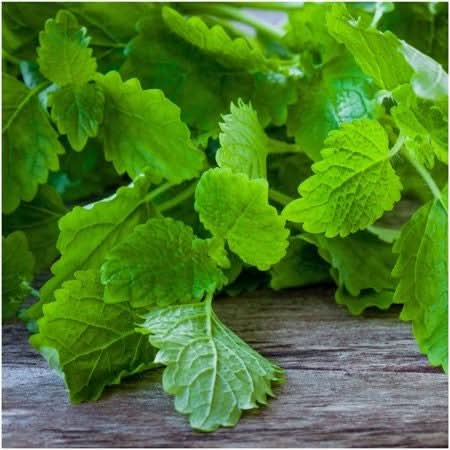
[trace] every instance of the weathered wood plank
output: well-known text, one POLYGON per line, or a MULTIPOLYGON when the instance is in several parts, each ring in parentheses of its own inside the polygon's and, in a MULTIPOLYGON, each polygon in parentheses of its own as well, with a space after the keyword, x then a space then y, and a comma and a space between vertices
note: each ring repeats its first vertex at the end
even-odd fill
POLYGON ((322 287, 278 293, 263 291, 237 298, 224 298, 217 302, 217 310, 223 321, 259 351, 285 368, 287 373, 287 383, 276 390, 277 396, 266 408, 246 413, 237 427, 206 434, 190 431, 185 417, 174 412, 172 399, 163 392, 160 383, 161 371, 149 372, 128 380, 124 385, 110 389, 99 402, 74 406, 68 403, 62 382, 28 344, 25 329, 19 324, 4 326, 3 334, 3 447, 287 447, 374 447, 378 446, 427 447, 446 447, 448 438, 447 377, 438 370, 429 368, 425 358, 419 354, 408 325, 397 321, 398 310, 368 314, 362 318, 353 318, 333 302, 331 288, 322 287))

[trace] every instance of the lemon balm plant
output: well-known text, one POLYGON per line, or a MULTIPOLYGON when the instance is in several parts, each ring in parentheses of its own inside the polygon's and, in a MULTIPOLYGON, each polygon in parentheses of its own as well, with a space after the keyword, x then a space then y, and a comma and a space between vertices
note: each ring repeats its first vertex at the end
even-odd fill
POLYGON ((123 377, 164 366, 163 388, 174 397, 176 410, 189 416, 191 427, 205 431, 237 424, 242 411, 264 405, 272 394, 272 385, 283 381, 283 370, 254 350, 222 323, 214 311, 214 297, 221 292, 235 293, 255 285, 249 282, 250 272, 262 274, 257 283, 279 289, 334 281, 336 301, 356 315, 371 307, 386 309, 395 303, 403 305, 399 319, 410 321, 420 350, 432 365, 447 369, 447 220, 448 106, 447 77, 447 3, 251 4, 253 8, 277 9, 288 17, 284 29, 275 29, 246 12, 244 4, 162 3, 7 3, 3 5, 3 153, 3 320, 19 316, 29 327, 31 343, 63 378, 73 403, 99 399, 106 386, 119 383, 123 377), (32 278, 50 268, 51 276, 37 293, 32 289, 32 278), (397 211, 406 198, 412 213, 406 218, 397 211), (31 306, 24 300, 37 297, 31 306))

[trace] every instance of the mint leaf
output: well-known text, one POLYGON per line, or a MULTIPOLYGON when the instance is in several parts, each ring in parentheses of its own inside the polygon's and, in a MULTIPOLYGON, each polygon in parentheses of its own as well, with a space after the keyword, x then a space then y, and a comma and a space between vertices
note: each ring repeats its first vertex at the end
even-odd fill
POLYGON ((66 209, 60 197, 55 190, 48 185, 42 185, 35 198, 30 202, 22 202, 19 207, 11 214, 3 217, 3 231, 8 234, 18 230, 23 231, 28 241, 30 250, 35 257, 36 263, 35 267, 36 271, 44 270, 48 268, 58 254, 56 247, 59 232, 58 225, 58 220, 66 213, 66 209))
POLYGON ((31 293, 31 288, 29 283, 32 279, 35 260, 32 253, 30 252, 26 236, 23 232, 17 231, 10 234, 5 238, 2 236, 2 320, 9 320, 15 317, 23 302, 31 293))
POLYGON ((102 90, 96 84, 86 84, 81 86, 73 85, 68 85, 52 93, 49 97, 49 105, 52 109, 51 116, 56 123, 61 134, 67 134, 68 139, 73 149, 79 151, 83 149, 89 137, 95 137, 98 132, 98 128, 103 119, 104 97, 102 90))
POLYGON ((384 130, 378 122, 365 119, 361 119, 342 125, 340 129, 330 133, 325 143, 326 147, 322 152, 323 160, 311 166, 315 174, 300 185, 299 190, 302 198, 289 203, 282 213, 287 220, 304 223, 304 230, 313 233, 325 233, 326 238, 338 235, 344 237, 366 227, 374 222, 386 211, 392 209, 394 203, 400 199, 401 184, 390 163, 388 139, 384 130))
POLYGON ((216 154, 216 160, 219 166, 223 168, 229 168, 235 173, 244 173, 250 178, 266 178, 266 160, 268 152, 269 141, 262 128, 258 120, 257 114, 251 106, 239 101, 237 105, 231 104, 230 110, 230 114, 223 117, 223 121, 220 125, 221 131, 219 138, 221 146, 216 154))
POLYGON ((97 400, 107 386, 120 383, 123 377, 135 374, 153 366, 155 351, 146 338, 135 331, 137 316, 127 302, 116 305, 105 304, 103 300, 103 287, 100 283, 98 273, 93 270, 75 273, 75 279, 65 282, 60 290, 56 290, 56 300, 44 306, 44 316, 38 321, 39 333, 31 337, 31 344, 37 348, 48 361, 50 366, 62 376, 69 392, 71 402, 78 403, 89 400, 97 400))
POLYGON ((394 250, 399 256, 392 275, 400 279, 394 296, 395 302, 404 304, 401 316, 402 320, 412 321, 413 331, 421 351, 427 355, 431 365, 436 366, 442 366, 447 372, 448 360, 448 261, 447 257, 448 245, 448 208, 447 199, 448 193, 447 188, 442 191, 440 199, 431 200, 420 208, 411 218, 403 228, 400 237, 395 244, 394 250))
POLYGON ((234 174, 228 169, 211 169, 204 173, 197 186, 195 204, 196 209, 204 226, 217 238, 227 242, 231 250, 239 256, 244 262, 257 267, 261 270, 266 270, 272 265, 278 262, 285 254, 289 232, 284 226, 284 220, 278 215, 276 210, 268 202, 268 186, 266 181, 262 179, 250 180, 245 174, 234 174))
POLYGON ((238 422, 242 410, 252 409, 267 402, 267 396, 272 396, 271 383, 281 381, 282 371, 252 349, 221 322, 207 303, 176 306, 156 309, 148 314, 142 330, 150 334, 149 338, 152 345, 160 349, 154 361, 166 365, 163 378, 163 386, 165 391, 175 396, 175 407, 180 413, 189 415, 191 427, 203 431, 212 431, 221 426, 233 426, 238 422))
POLYGON ((82 207, 77 206, 59 221, 60 234, 57 243, 57 247, 62 257, 52 265, 51 270, 54 276, 41 288, 41 301, 28 309, 25 318, 30 319, 36 319, 41 316, 42 304, 54 301, 54 291, 60 287, 64 281, 72 279, 75 272, 90 269, 99 269, 110 249, 128 235, 138 224, 146 222, 148 218, 156 214, 146 198, 150 182, 147 176, 139 176, 130 186, 120 188, 113 196, 82 207))
POLYGON ((167 218, 163 219, 151 219, 145 224, 136 227, 133 232, 108 254, 102 268, 102 281, 105 286, 105 302, 112 303, 129 301, 134 308, 156 305, 161 306, 176 303, 184 303, 203 298, 205 293, 211 293, 220 288, 225 281, 223 274, 209 256, 208 242, 195 237, 191 228, 178 221, 167 218))
POLYGON ((57 135, 51 126, 45 113, 33 91, 28 89, 13 77, 7 74, 2 74, 2 135, 3 141, 2 164, 3 190, 3 212, 9 214, 17 208, 21 200, 31 201, 37 193, 38 185, 46 182, 49 170, 57 170, 59 166, 58 155, 65 151, 57 139, 57 135))
POLYGON ((45 30, 39 34, 40 47, 38 49, 38 63, 42 74, 48 79, 60 86, 69 84, 76 85, 82 85, 94 78, 96 71, 96 62, 92 55, 92 50, 88 47, 90 40, 84 27, 80 27, 75 17, 68 11, 63 10, 58 12, 55 19, 48 20, 45 25, 45 30))
POLYGON ((173 182, 177 182, 197 176, 203 165, 204 157, 202 153, 194 147, 190 140, 189 128, 180 120, 178 107, 169 101, 160 90, 143 90, 138 80, 133 78, 124 83, 117 72, 112 71, 105 75, 99 76, 97 80, 105 92, 105 106, 103 135, 106 159, 112 161, 119 174, 126 172, 132 177, 139 175, 144 169, 148 169, 154 177, 159 177, 173 182))
POLYGON ((386 310, 394 303, 393 296, 393 291, 388 290, 378 291, 370 289, 363 291, 357 296, 352 295, 342 286, 337 289, 335 295, 336 303, 345 306, 351 314, 355 316, 359 315, 368 308, 374 307, 381 310, 386 310))

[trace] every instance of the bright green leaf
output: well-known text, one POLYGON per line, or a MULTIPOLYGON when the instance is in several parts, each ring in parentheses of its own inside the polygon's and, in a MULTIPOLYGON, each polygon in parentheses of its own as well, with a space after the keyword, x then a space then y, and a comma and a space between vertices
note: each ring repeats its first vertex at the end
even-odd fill
POLYGON ((266 178, 266 161, 269 142, 258 120, 257 114, 251 106, 239 101, 237 106, 231 103, 230 114, 224 116, 223 120, 220 124, 221 132, 219 136, 220 143, 220 147, 216 155, 216 160, 219 166, 223 168, 229 168, 235 173, 244 173, 250 178, 266 178))
POLYGON ((381 310, 386 310, 394 303, 393 296, 393 291, 385 290, 378 292, 371 289, 362 292, 357 296, 353 296, 343 287, 339 287, 335 294, 336 303, 345 306, 351 314, 355 316, 359 315, 368 308, 374 307, 381 310))
POLYGON ((55 294, 57 300, 44 306, 44 316, 38 321, 39 333, 31 336, 31 342, 49 362, 50 366, 63 377, 73 404, 89 400, 97 400, 107 386, 120 383, 123 377, 135 374, 153 366, 155 351, 146 337, 134 330, 138 319, 133 309, 126 303, 115 305, 105 304, 103 300, 103 289, 96 271, 76 272, 74 280, 66 281, 55 294))
POLYGON ((80 27, 75 17, 68 11, 63 10, 58 12, 55 19, 50 19, 46 22, 45 30, 39 34, 40 47, 38 49, 38 63, 42 74, 47 78, 58 85, 63 86, 68 84, 77 85, 82 85, 94 78, 96 71, 96 61, 92 56, 92 50, 88 47, 90 40, 84 27, 80 27))
POLYGON ((203 174, 197 186, 196 194, 195 207, 204 226, 217 238, 226 240, 231 250, 237 254, 245 262, 255 266, 262 270, 266 270, 272 265, 278 262, 285 254, 288 243, 289 231, 284 227, 285 222, 277 213, 276 209, 268 204, 268 185, 266 180, 260 179, 250 180, 245 174, 234 174, 228 169, 211 169, 203 174))
POLYGON ((404 304, 400 319, 412 321, 414 334, 422 352, 427 354, 432 366, 441 366, 447 371, 448 359, 448 221, 447 189, 443 189, 440 199, 434 199, 422 206, 411 218, 403 228, 401 234, 394 247, 394 251, 398 254, 398 259, 392 274, 400 280, 395 293, 395 302, 404 304))
POLYGON ((400 198, 401 184, 390 163, 388 141, 385 131, 378 122, 365 119, 361 119, 342 125, 340 129, 330 133, 325 143, 327 147, 321 152, 324 159, 311 166, 315 174, 299 185, 299 192, 302 197, 288 204, 282 214, 288 220, 304 223, 304 230, 313 233, 325 233, 326 238, 338 235, 344 237, 366 227, 374 222, 386 211, 390 210, 400 198))
POLYGON ((191 304, 157 309, 148 314, 143 326, 145 332, 150 333, 150 343, 160 349, 154 361, 166 365, 163 377, 163 386, 165 391, 175 396, 175 407, 180 413, 189 415, 191 427, 203 431, 212 431, 221 426, 235 426, 241 415, 241 411, 255 408, 260 404, 266 404, 268 396, 272 396, 271 383, 281 381, 282 372, 280 368, 271 363, 252 349, 221 322, 207 304, 191 304))
POLYGON ((109 303, 115 303, 129 300, 133 307, 145 307, 155 305, 161 306, 176 303, 185 303, 200 299, 207 293, 211 293, 220 288, 225 281, 223 274, 216 266, 215 262, 208 255, 208 242, 195 237, 191 228, 178 221, 168 218, 162 219, 150 219, 146 224, 136 227, 133 232, 108 254, 102 268, 102 281, 105 286, 105 301, 109 303))
POLYGON ((127 172, 132 178, 148 168, 154 177, 159 177, 175 182, 196 177, 202 168, 204 161, 204 156, 201 151, 195 148, 191 142, 189 129, 180 119, 180 111, 178 107, 168 100, 160 90, 143 90, 138 80, 133 79, 123 82, 119 74, 114 71, 98 77, 99 84, 103 87, 105 94, 105 106, 103 135, 106 159, 113 162, 116 169, 120 174, 127 172))

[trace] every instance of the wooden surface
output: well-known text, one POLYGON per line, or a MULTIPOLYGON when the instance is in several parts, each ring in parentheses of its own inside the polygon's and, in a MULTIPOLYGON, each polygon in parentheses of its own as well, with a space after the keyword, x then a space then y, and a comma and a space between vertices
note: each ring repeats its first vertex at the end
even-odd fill
POLYGON ((217 301, 216 308, 223 321, 256 349, 286 369, 287 383, 276 390, 277 396, 266 408, 246 413, 236 427, 206 434, 191 431, 185 418, 174 411, 173 400, 161 390, 161 370, 146 373, 129 379, 122 386, 109 389, 99 402, 72 407, 68 402, 62 381, 47 366, 45 362, 27 343, 27 335, 22 324, 3 326, 3 447, 287 447, 353 447, 401 446, 406 447, 446 447, 448 438, 447 377, 438 370, 430 368, 411 337, 409 325, 397 321, 398 308, 387 312, 371 312, 360 318, 353 318, 341 307, 334 304, 332 288, 320 287, 279 293, 262 291, 236 298, 224 298, 217 301))

